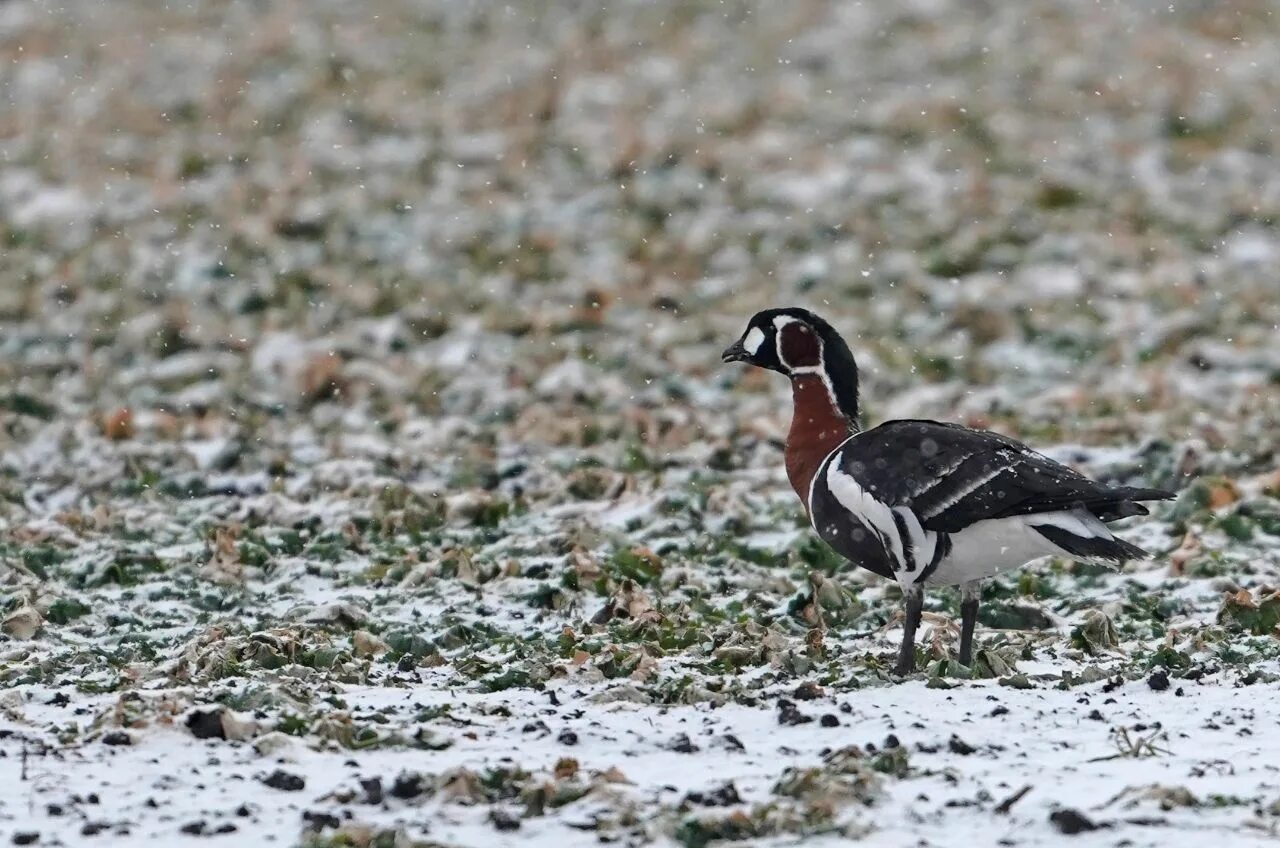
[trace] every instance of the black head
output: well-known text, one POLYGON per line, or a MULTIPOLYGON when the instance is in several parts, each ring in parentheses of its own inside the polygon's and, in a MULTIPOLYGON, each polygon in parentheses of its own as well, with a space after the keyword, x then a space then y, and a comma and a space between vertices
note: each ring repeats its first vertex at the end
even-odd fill
POLYGON ((750 320, 742 337, 722 353, 723 362, 743 362, 791 376, 795 374, 814 373, 811 369, 821 366, 828 348, 837 348, 847 353, 847 347, 834 328, 823 319, 806 309, 793 307, 765 310, 757 313, 750 320))
POLYGON ((792 378, 805 375, 818 375, 830 386, 838 405, 849 419, 856 422, 858 405, 858 381, 856 364, 848 346, 832 326, 820 317, 805 309, 793 307, 760 311, 751 318, 742 337, 722 353, 723 362, 743 362, 778 372, 792 378))

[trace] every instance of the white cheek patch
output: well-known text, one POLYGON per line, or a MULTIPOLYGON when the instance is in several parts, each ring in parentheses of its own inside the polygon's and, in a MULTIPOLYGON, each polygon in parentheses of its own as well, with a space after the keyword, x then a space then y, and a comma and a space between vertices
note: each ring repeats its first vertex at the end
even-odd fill
POLYGON ((744 349, 751 355, 755 355, 759 349, 765 338, 764 333, 758 328, 752 327, 744 338, 742 344, 744 349))

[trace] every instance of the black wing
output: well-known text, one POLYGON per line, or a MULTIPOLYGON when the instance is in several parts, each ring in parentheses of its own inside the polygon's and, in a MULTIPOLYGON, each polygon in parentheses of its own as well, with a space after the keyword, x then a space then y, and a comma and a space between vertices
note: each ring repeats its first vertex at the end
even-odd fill
POLYGON ((1092 480, 1008 437, 940 422, 917 420, 894 420, 852 437, 834 460, 875 499, 891 507, 905 507, 915 514, 924 530, 953 533, 982 520, 1084 507, 1104 521, 1148 512, 1137 501, 1173 498, 1174 494, 1160 490, 1109 486, 1092 480))

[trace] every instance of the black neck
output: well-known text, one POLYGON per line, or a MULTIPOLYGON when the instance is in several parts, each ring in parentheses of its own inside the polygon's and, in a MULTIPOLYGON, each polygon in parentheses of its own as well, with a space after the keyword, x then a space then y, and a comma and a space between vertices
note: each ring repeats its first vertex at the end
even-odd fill
POLYGON ((834 393, 836 404, 841 414, 848 420, 851 431, 856 432, 860 430, 859 384, 857 367, 852 355, 844 341, 839 336, 832 333, 833 338, 824 339, 823 358, 822 364, 834 393))

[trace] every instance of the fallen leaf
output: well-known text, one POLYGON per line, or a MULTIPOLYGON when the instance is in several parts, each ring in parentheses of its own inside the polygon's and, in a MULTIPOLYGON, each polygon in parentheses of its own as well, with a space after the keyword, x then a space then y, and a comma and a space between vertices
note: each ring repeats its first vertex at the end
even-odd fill
POLYGON ((128 408, 120 408, 104 417, 102 424, 103 434, 109 439, 116 441, 130 440, 135 434, 135 428, 133 414, 128 408))

